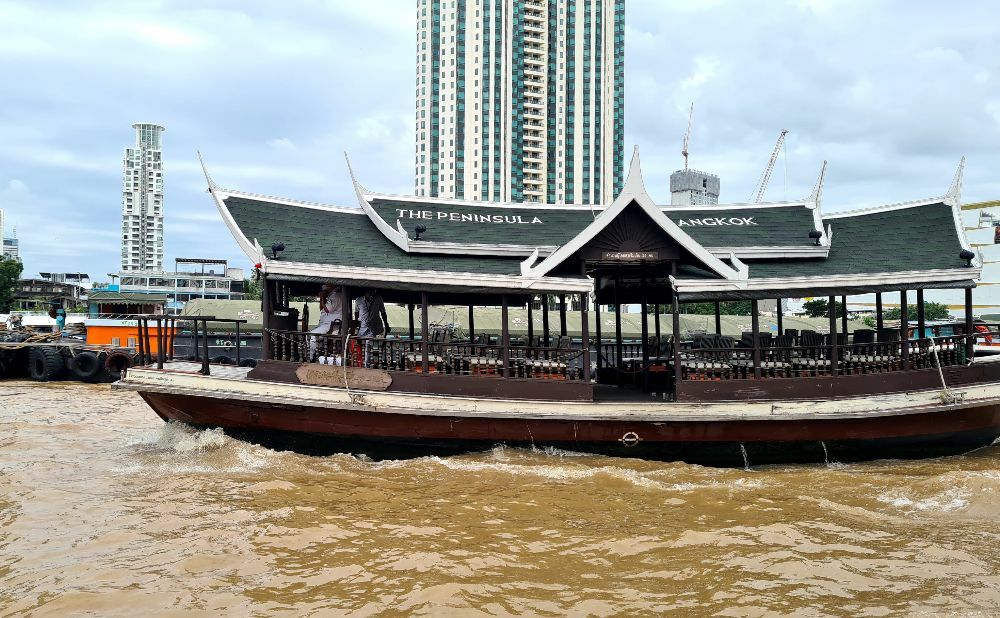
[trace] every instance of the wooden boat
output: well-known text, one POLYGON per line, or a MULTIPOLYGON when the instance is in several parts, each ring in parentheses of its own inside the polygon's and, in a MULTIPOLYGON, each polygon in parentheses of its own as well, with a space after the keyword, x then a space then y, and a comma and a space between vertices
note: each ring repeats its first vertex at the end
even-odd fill
POLYGON ((206 172, 210 193, 236 241, 258 266, 262 277, 264 326, 263 360, 254 370, 174 362, 168 357, 132 370, 115 387, 137 391, 161 418, 214 428, 278 447, 312 451, 344 451, 386 457, 459 452, 504 444, 724 465, 931 456, 964 452, 992 444, 1000 433, 1000 364, 973 358, 972 291, 981 273, 981 259, 970 249, 960 217, 961 165, 946 196, 836 214, 821 212, 822 177, 809 197, 799 202, 681 207, 656 206, 645 191, 637 151, 620 196, 609 206, 508 204, 375 194, 354 181, 359 208, 335 207, 221 189, 206 172), (390 335, 359 339, 347 331, 324 335, 304 333, 288 299, 315 293, 324 281, 339 285, 347 300, 375 287, 387 302, 408 306, 408 325, 393 324, 390 335), (846 314, 830 312, 826 334, 783 328, 780 298, 818 296, 845 307, 847 295, 898 293, 902 307, 899 327, 849 330, 846 314), (922 291, 932 288, 964 289, 967 315, 950 336, 909 339, 911 324, 926 335, 922 291), (682 333, 678 323, 682 304, 715 303, 717 333, 682 333), (749 301, 751 309, 742 341, 719 335, 720 302, 749 301), (429 319, 434 305, 468 306, 468 332, 441 332, 429 319), (640 343, 623 342, 619 320, 625 304, 640 305, 645 319, 640 343), (475 333, 476 307, 501 307, 501 335, 495 339, 475 333), (759 302, 777 298, 777 332, 760 332, 759 302), (511 337, 508 312, 511 306, 528 307, 527 337, 511 337), (581 346, 567 341, 566 315, 580 312, 581 346), (915 317, 909 312, 907 290, 916 292, 915 317), (672 324, 660 324, 662 306, 668 307, 672 324))

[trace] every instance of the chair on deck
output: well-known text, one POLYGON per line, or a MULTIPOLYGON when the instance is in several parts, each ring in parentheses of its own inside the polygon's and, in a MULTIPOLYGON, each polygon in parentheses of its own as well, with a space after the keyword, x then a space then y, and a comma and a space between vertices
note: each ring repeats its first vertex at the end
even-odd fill
POLYGON ((825 342, 825 337, 812 330, 803 330, 800 337, 798 356, 792 356, 790 361, 798 377, 825 375, 829 373, 831 364, 828 355, 829 349, 825 342))
POLYGON ((735 342, 732 337, 724 337, 714 334, 698 334, 693 341, 693 348, 686 358, 682 357, 681 365, 683 378, 689 380, 709 380, 728 379, 732 377, 732 359, 735 342))

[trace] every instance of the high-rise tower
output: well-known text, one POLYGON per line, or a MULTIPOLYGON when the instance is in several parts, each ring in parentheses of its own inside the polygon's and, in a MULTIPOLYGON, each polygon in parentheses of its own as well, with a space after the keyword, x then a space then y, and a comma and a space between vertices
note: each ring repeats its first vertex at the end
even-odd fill
POLYGON ((121 268, 122 272, 141 271, 162 271, 164 254, 163 243, 163 178, 161 137, 164 127, 154 124, 138 123, 131 126, 136 130, 134 147, 126 148, 123 162, 122 225, 122 237, 121 268))
POLYGON ((417 37, 415 189, 416 195, 495 201, 597 204, 611 202, 622 189, 624 164, 624 0, 417 0, 417 37))

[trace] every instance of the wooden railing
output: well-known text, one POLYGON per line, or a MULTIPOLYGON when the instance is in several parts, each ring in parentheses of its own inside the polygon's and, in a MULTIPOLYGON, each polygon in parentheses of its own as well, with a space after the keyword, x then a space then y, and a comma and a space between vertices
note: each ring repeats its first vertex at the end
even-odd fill
MULTIPOLYGON (((583 350, 557 347, 532 347, 511 345, 508 349, 506 365, 503 345, 462 342, 438 342, 428 341, 427 372, 436 374, 565 380, 583 380, 583 350)), ((345 338, 340 335, 323 335, 294 331, 268 331, 274 360, 298 362, 320 361, 327 363, 386 370, 424 372, 423 341, 397 338, 345 338), (347 345, 347 354, 342 353, 345 340, 347 345)))
POLYGON ((916 340, 848 343, 841 340, 831 344, 829 335, 814 345, 778 346, 760 346, 756 351, 751 347, 742 346, 681 349, 681 380, 716 380, 770 378, 812 377, 884 373, 903 370, 962 365, 968 362, 965 334, 916 340))

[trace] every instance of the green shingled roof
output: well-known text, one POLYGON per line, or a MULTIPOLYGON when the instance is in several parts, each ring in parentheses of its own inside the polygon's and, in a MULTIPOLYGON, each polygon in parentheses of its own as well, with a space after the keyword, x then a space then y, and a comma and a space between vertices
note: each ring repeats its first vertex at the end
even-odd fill
MULTIPOLYGON (((530 247, 564 245, 592 222, 603 209, 577 206, 502 206, 445 201, 434 202, 378 197, 372 197, 369 202, 377 213, 393 227, 399 222, 412 238, 415 225, 424 224, 428 230, 420 235, 422 240, 432 242, 523 245, 530 247)), ((775 206, 725 208, 709 205, 699 208, 660 208, 663 212, 693 238, 705 247, 809 247, 812 243, 807 235, 815 226, 812 210, 801 204, 775 206)))
POLYGON ((355 213, 284 204, 232 196, 225 199, 225 203, 237 224, 248 239, 256 239, 265 249, 280 240, 286 247, 279 260, 294 262, 407 270, 424 270, 505 275, 520 275, 520 260, 516 258, 484 257, 470 257, 459 255, 408 254, 389 241, 360 209, 355 213))
POLYGON ((749 262, 751 278, 792 277, 873 273, 962 268, 967 263, 958 257, 963 248, 956 229, 952 207, 943 203, 934 203, 913 207, 856 214, 852 216, 824 219, 824 226, 828 223, 832 226, 833 240, 828 258, 749 262))
POLYGON ((151 304, 169 301, 169 296, 163 294, 130 293, 130 292, 123 293, 115 291, 99 290, 91 290, 88 294, 88 302, 93 301, 97 301, 107 303, 132 304, 151 304))

